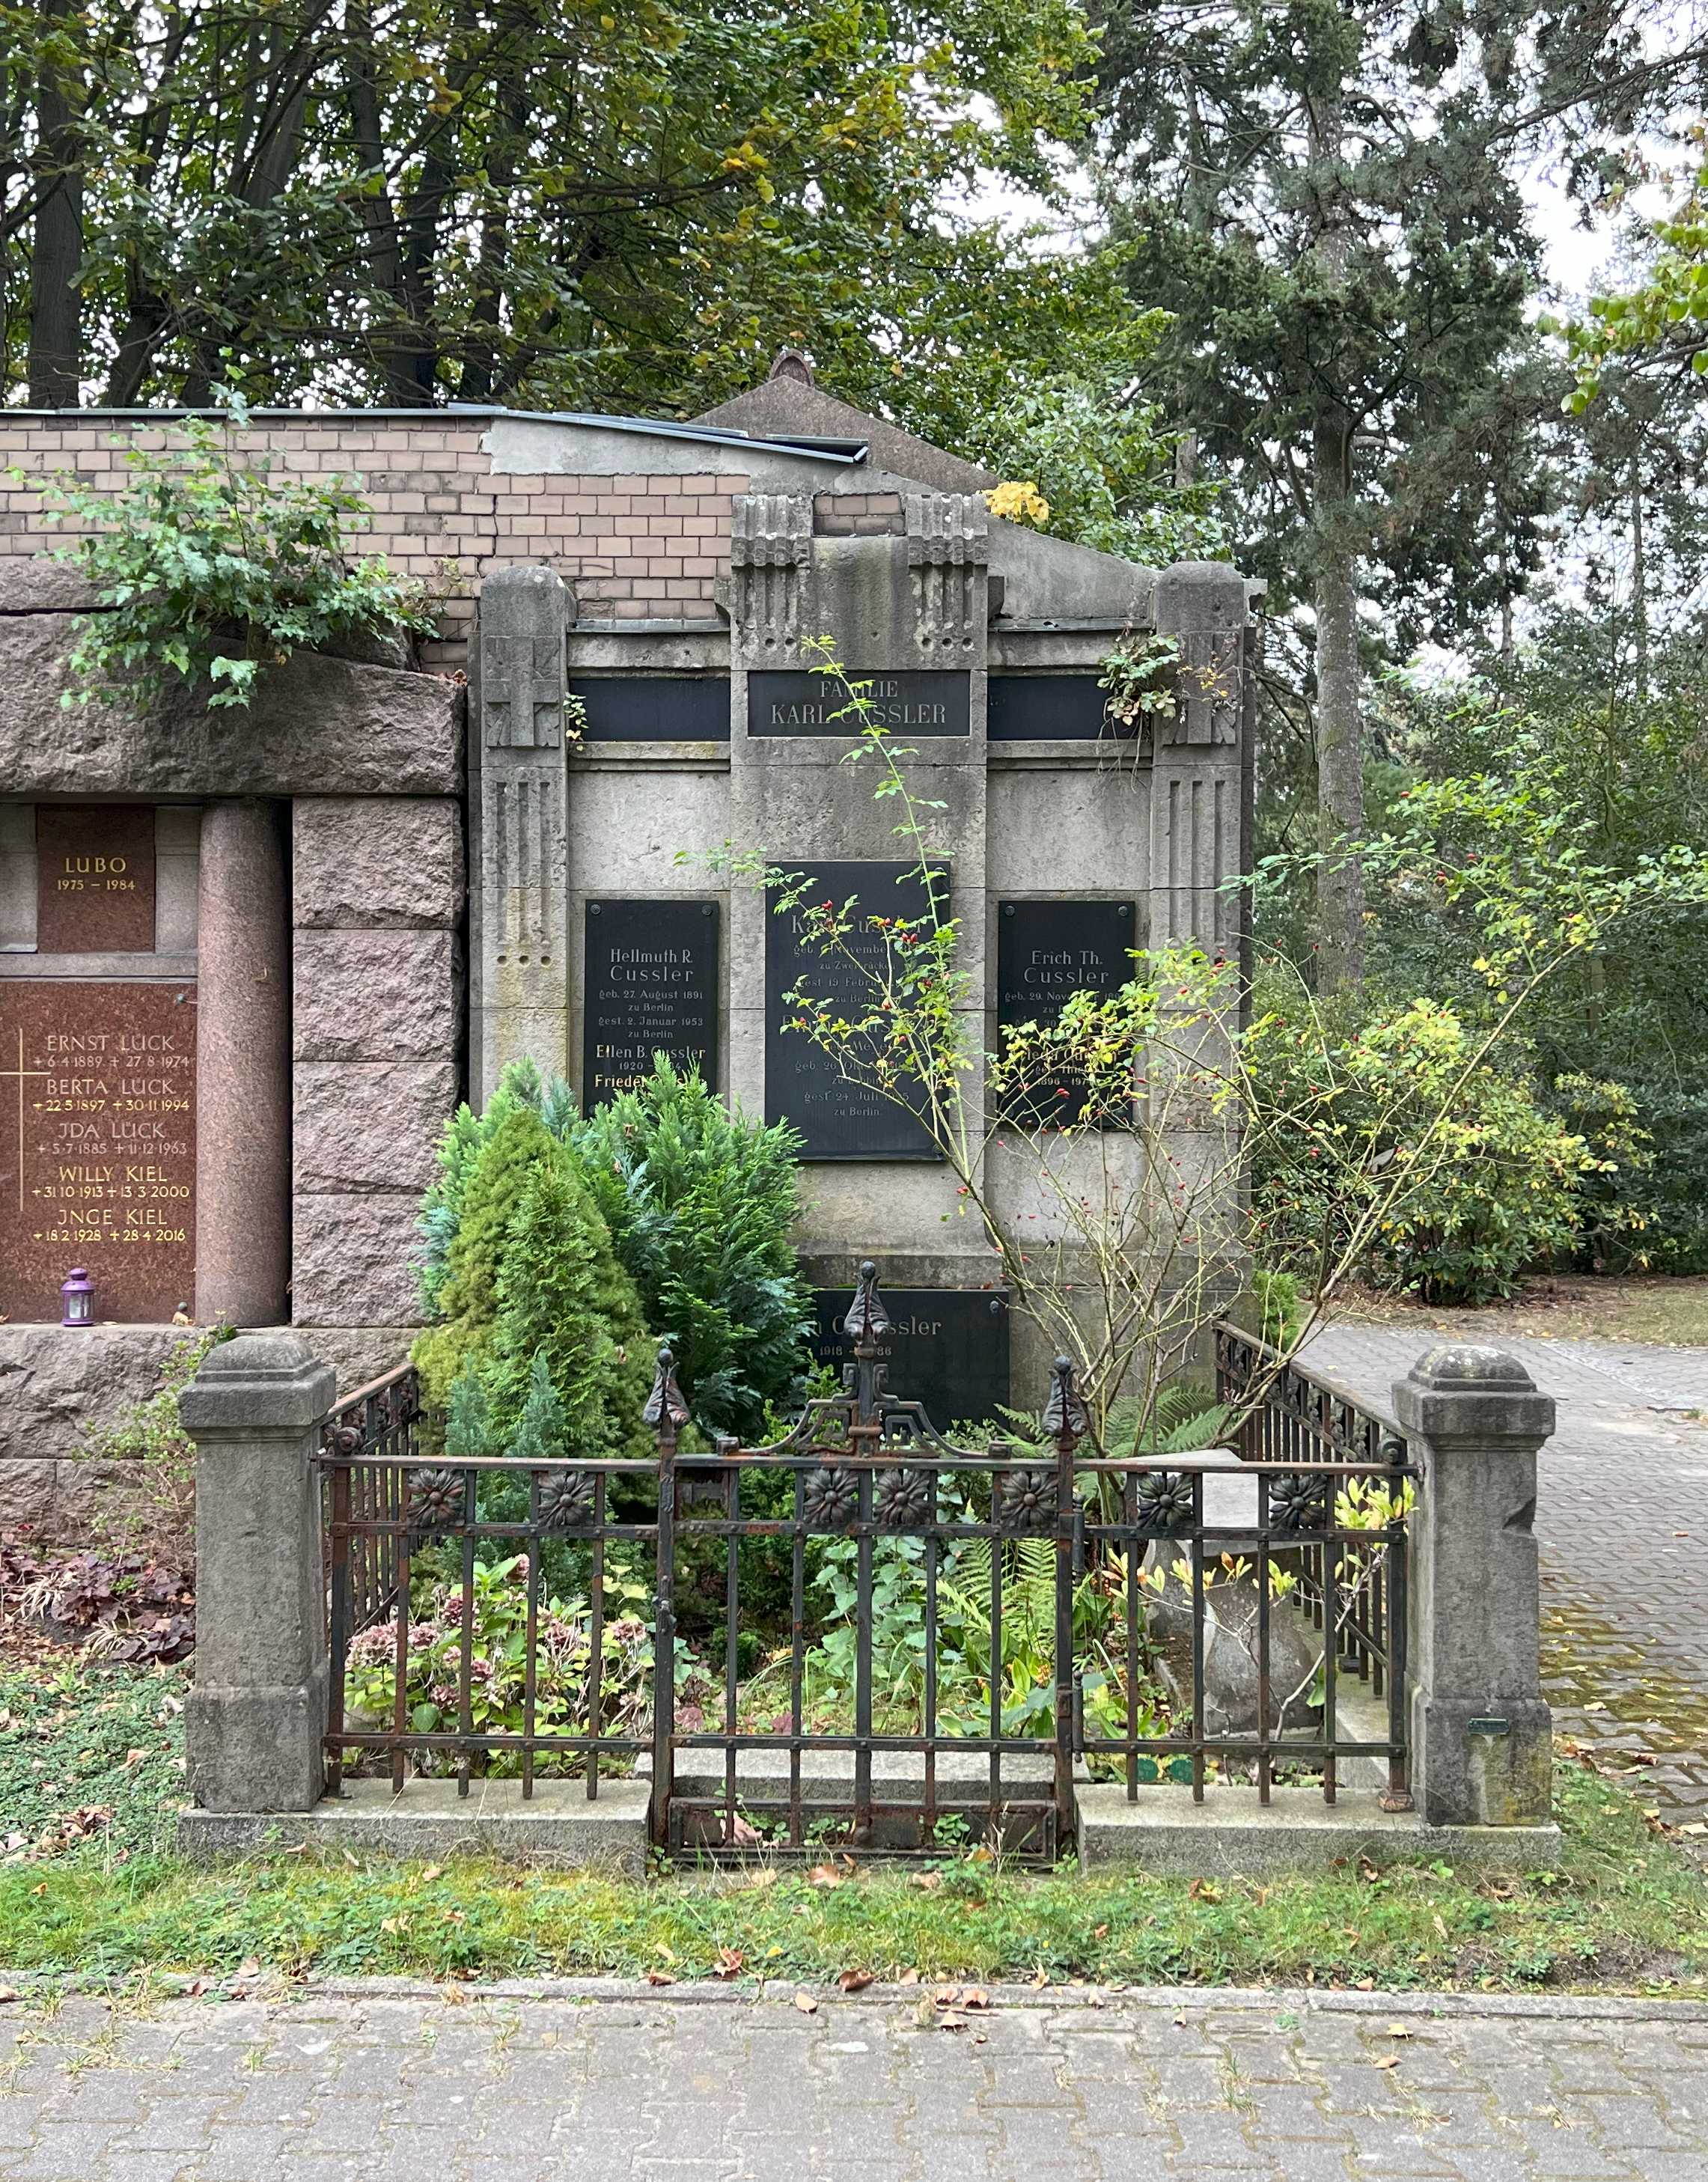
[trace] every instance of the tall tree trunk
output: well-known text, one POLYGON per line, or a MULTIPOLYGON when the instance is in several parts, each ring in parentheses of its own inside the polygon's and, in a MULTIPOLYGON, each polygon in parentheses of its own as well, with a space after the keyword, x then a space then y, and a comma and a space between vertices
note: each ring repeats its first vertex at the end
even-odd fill
MULTIPOLYGON (((38 149, 36 162, 38 192, 30 267, 30 310, 27 368, 29 402, 33 408, 75 407, 80 392, 80 283, 83 252, 83 180, 70 88, 59 68, 44 58, 39 70, 37 94, 38 149)), ((44 14, 56 22, 69 14, 69 0, 45 0, 44 14)))
MULTIPOLYGON (((1335 857, 1342 844, 1362 838, 1364 828, 1362 724, 1357 611, 1357 552, 1351 523, 1351 457, 1353 422, 1344 406, 1326 396, 1318 401, 1313 431, 1313 566, 1319 846, 1329 860, 1319 867, 1318 884, 1318 986, 1324 992, 1361 985, 1363 973, 1363 874, 1358 861, 1335 857)), ((1317 213, 1315 259, 1331 296, 1343 292, 1348 278, 1351 240, 1346 201, 1339 171, 1343 147, 1344 109, 1339 88, 1311 110, 1311 147, 1317 213)))
POLYGON ((1630 468, 1630 510, 1632 540, 1632 596, 1635 699, 1640 704, 1647 697, 1650 678, 1646 552, 1640 441, 1633 449, 1630 468))

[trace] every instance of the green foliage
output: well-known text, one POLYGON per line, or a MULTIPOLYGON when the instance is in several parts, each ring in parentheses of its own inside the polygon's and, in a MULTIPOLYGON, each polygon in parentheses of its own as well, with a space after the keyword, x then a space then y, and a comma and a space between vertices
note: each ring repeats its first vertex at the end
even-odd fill
POLYGON ((103 610, 81 618, 69 662, 82 687, 61 701, 150 701, 184 687, 213 707, 247 706, 260 677, 301 649, 329 649, 354 633, 434 627, 419 588, 394 577, 377 557, 349 565, 345 534, 367 519, 367 507, 352 481, 276 474, 279 457, 237 448, 235 435, 249 429, 249 409, 240 395, 223 390, 220 422, 190 418, 173 428, 179 444, 160 453, 132 444, 124 453, 125 481, 116 493, 94 490, 64 472, 41 487, 50 520, 74 518, 94 528, 59 555, 89 580, 103 610))
POLYGON ((453 1458, 482 1458, 492 1453, 492 1434, 489 1404, 473 1362, 466 1364, 451 1387, 445 1432, 445 1454, 453 1458))
MULTIPOLYGON (((1125 311, 1098 256, 1017 247, 1009 224, 967 210, 989 177, 1056 196, 1064 145, 1085 133, 1088 25, 1072 0, 926 0, 899 8, 829 0, 659 0, 567 11, 550 0, 453 9, 428 0, 329 14, 320 0, 158 0, 145 26, 118 0, 55 11, 52 32, 75 119, 56 150, 82 195, 82 233, 55 269, 80 299, 80 353, 70 368, 107 406, 203 402, 223 353, 237 359, 257 401, 429 408, 452 399, 539 408, 690 415, 759 381, 784 341, 806 346, 837 392, 951 413, 1036 361, 1061 368, 1125 311)), ((31 320, 26 252, 14 246, 0 262, 10 383, 31 320)), ((10 10, 20 130, 39 145, 30 108, 37 9, 10 10)), ((8 182, 8 232, 29 226, 34 169, 8 182)))
POLYGON ((1327 1236, 1331 1255, 1350 1242, 1354 1220, 1368 1215, 1368 1248, 1360 1269, 1380 1284, 1416 1292, 1428 1302, 1481 1302, 1510 1293, 1526 1268, 1570 1254, 1582 1230, 1581 1182, 1602 1164, 1588 1143, 1548 1112, 1526 1076, 1478 1057, 1478 1037, 1455 1012, 1423 1000, 1366 1014, 1325 1044, 1312 1016, 1271 1012, 1257 1025, 1246 1051, 1267 1104, 1299 1125, 1263 1134, 1255 1151, 1252 1180, 1257 1236, 1267 1254, 1315 1270, 1327 1236))
POLYGON ((420 1371, 424 1398, 432 1406, 445 1406, 454 1382, 468 1363, 483 1364, 500 1307, 500 1279, 511 1227, 535 1168, 552 1157, 557 1147, 533 1108, 503 1100, 502 1093, 493 1105, 504 1104, 495 1127, 483 1130, 484 1141, 462 1181, 457 1221, 435 1297, 445 1323, 428 1328, 417 1339, 411 1354, 420 1371))
MULTIPOLYGON (((609 1581, 601 1645, 600 1717, 589 1723, 592 1619, 587 1598, 548 1596, 539 1601, 535 1641, 534 1732, 551 1734, 600 1733, 627 1737, 642 1734, 649 1699, 652 1634, 628 1593, 640 1588, 616 1577, 609 1581)), ((475 1565, 471 1631, 477 1670, 471 1681, 471 1718, 475 1733, 521 1734, 524 1727, 528 1652, 526 1559, 520 1556, 475 1565)), ((412 1604, 405 1675, 406 1706, 412 1731, 424 1734, 456 1728, 462 1631, 460 1583, 439 1583, 412 1604)), ((351 1642, 346 1681, 347 1710, 387 1723, 394 1717, 396 1685, 395 1634, 389 1625, 362 1633, 351 1642)), ((578 1753, 547 1753, 536 1758, 536 1770, 545 1775, 584 1774, 586 1758, 578 1753)), ((484 1769, 491 1777, 514 1776, 521 1764, 515 1753, 487 1753, 484 1769)), ((455 1764, 437 1753, 424 1764, 455 1764)))
POLYGON ((511 1461, 534 1464, 561 1459, 568 1453, 566 1407, 553 1382, 546 1355, 542 1349, 535 1352, 529 1374, 526 1397, 506 1453, 511 1461))
POLYGON ((1099 382, 1075 374, 1028 385, 1023 381, 982 416, 964 444, 965 452, 1003 479, 1034 484, 1048 506, 1041 526, 1057 536, 1152 566, 1217 555, 1225 542, 1217 510, 1219 487, 1213 482, 1177 485, 1175 474, 1180 434, 1168 429, 1159 405, 1136 397, 1130 366, 1152 347, 1165 321, 1162 313, 1136 316, 1129 348, 1118 372, 1099 382))
POLYGON ((553 1434, 572 1451, 595 1454, 649 1455, 653 1445, 640 1417, 652 1380, 652 1357, 638 1297, 612 1251, 609 1231, 568 1149, 547 1138, 550 1151, 533 1163, 506 1234, 496 1282, 498 1310, 481 1365, 499 1432, 541 1435, 542 1447, 553 1434), (539 1404, 542 1380, 561 1402, 561 1412, 539 1404))
POLYGON ((682 1077, 661 1054, 648 1082, 596 1110, 573 1139, 582 1169, 609 1226, 616 1254, 638 1288, 648 1325, 671 1343, 684 1395, 702 1426, 754 1440, 769 1408, 800 1397, 811 1318, 809 1294, 798 1273, 791 1234, 797 1215, 797 1133, 785 1122, 764 1127, 728 1110, 695 1074, 682 1077))
POLYGON ((1304 1315, 1299 1282, 1291 1272, 1255 1265, 1251 1275, 1252 1294, 1258 1310, 1259 1338, 1274 1348, 1290 1349, 1302 1329, 1304 1315))
POLYGON ((1571 414, 1580 417, 1600 392, 1609 363, 1623 357, 1683 362, 1697 376, 1708 372, 1708 168, 1697 172, 1682 202, 1650 227, 1648 258, 1633 285, 1592 297, 1586 317, 1566 322, 1545 320, 1545 330, 1564 334, 1577 381, 1564 405, 1571 414))
POLYGON ((102 1493, 95 1503, 94 1526, 103 1539, 164 1559, 187 1553, 194 1526, 196 1446, 182 1426, 178 1398, 215 1347, 235 1337, 235 1328, 222 1325, 175 1343, 161 1370, 161 1390, 143 1402, 124 1405, 111 1424, 84 1426, 84 1457, 91 1460, 123 1463, 131 1467, 121 1490, 102 1493))
POLYGON ((47 1656, 25 1667, 0 1665, 0 1805, 7 1860, 19 1867, 12 1875, 39 1889, 44 1866, 65 1864, 84 1880, 130 1858, 170 1849, 176 1811, 184 1797, 183 1708, 190 1681, 187 1669, 155 1664, 145 1669, 95 1664, 73 1655, 47 1656))

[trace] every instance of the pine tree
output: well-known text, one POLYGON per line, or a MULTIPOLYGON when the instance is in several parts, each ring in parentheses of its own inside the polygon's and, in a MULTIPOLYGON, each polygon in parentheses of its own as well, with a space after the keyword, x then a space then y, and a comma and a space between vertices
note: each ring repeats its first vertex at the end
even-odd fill
POLYGON ((798 1215, 796 1135, 785 1122, 766 1127, 731 1112, 696 1073, 682 1077, 661 1054, 649 1080, 594 1112, 576 1138, 576 1149, 622 1263, 635 1281, 649 1324, 672 1342, 682 1387, 698 1421, 709 1429, 749 1436, 758 1432, 767 1407, 796 1393, 806 1362, 804 1337, 811 1321, 809 1296, 799 1277, 791 1234, 798 1215))
POLYGON ((566 1408, 553 1382, 544 1351, 536 1350, 529 1373, 528 1393, 506 1452, 511 1461, 531 1465, 563 1459, 568 1449, 566 1408))
POLYGON ((524 1411, 537 1366, 542 1361, 562 1402, 568 1444, 588 1454, 645 1455, 652 1445, 640 1419, 653 1376, 649 1345, 638 1296, 613 1254, 609 1231, 567 1149, 556 1146, 532 1166, 511 1219, 497 1281, 498 1307, 483 1368, 500 1432, 512 1430, 524 1411))

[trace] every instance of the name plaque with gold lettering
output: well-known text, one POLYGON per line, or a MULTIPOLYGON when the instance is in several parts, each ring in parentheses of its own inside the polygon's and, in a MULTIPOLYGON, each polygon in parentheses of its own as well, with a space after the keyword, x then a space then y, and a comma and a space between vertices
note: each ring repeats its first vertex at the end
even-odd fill
MULTIPOLYGON (((970 734, 970 677, 966 672, 929 670, 849 671, 848 679, 867 701, 870 717, 898 737, 964 737, 970 734)), ((809 672, 751 672, 748 678, 748 725, 749 735, 859 738, 863 724, 840 678, 809 672)))
POLYGON ((0 983, 0 1312, 17 1321, 59 1319, 59 1286, 73 1267, 85 1266, 94 1283, 97 1321, 163 1323, 194 1297, 196 990, 193 983, 50 980, 0 983))
POLYGON ((132 806, 38 806, 36 816, 37 863, 37 948, 41 953, 150 952, 155 945, 156 889, 155 813, 152 807, 132 806))
POLYGON ((666 1053, 680 1074, 696 1068, 707 1084, 716 1088, 718 1050, 719 905, 708 901, 652 899, 589 902, 585 921, 583 1104, 586 1112, 638 1086, 652 1074, 655 1054, 666 1053))

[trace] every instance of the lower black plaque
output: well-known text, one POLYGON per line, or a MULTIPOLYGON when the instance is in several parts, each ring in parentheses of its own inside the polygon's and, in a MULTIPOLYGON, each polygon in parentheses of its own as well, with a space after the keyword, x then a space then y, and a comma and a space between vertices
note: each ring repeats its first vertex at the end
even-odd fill
MULTIPOLYGON (((805 1138, 802 1155, 806 1160, 936 1160, 941 1156, 912 1111, 860 1080, 848 1080, 836 1059, 821 1049, 807 1033, 789 1028, 795 1012, 785 1005, 785 996, 798 985, 814 996, 841 1000, 864 1010, 873 990, 864 972, 879 967, 886 959, 883 939, 864 922, 871 916, 920 918, 928 907, 926 887, 915 867, 902 862, 833 862, 813 867, 804 899, 809 903, 857 900, 848 955, 823 953, 804 931, 801 911, 777 913, 776 889, 767 897, 766 1057, 767 1121, 790 1121, 805 1138)), ((948 914, 948 874, 943 868, 937 889, 941 914, 948 914)), ((850 1055, 850 1066, 858 1079, 859 1055, 850 1055)))
POLYGON ((1109 692, 1102 687, 1097 674, 991 674, 988 684, 987 739, 993 742, 1031 739, 1097 739, 1105 734, 1131 734, 1105 715, 1109 692))
MULTIPOLYGON (((1116 991, 1133 977, 1131 951, 1137 946, 1133 903, 1082 900, 1003 901, 998 920, 998 1021, 999 1028, 1025 1024, 1053 1025, 1070 996, 1085 990, 1104 994, 1116 991)), ((1037 1076, 1018 1088, 1003 1102, 1009 1118, 1035 1126, 1075 1123, 1086 1117, 1087 1087, 1084 1072, 1063 1071, 1047 1077, 1037 1076)), ((1124 1100, 1119 1112, 1097 1116, 1099 1126, 1128 1126, 1130 1110, 1124 1100)))
POLYGON ((588 1111, 642 1083, 652 1072, 655 1055, 662 1051, 683 1073, 697 1067, 708 1085, 716 1083, 718 997, 718 911, 714 902, 654 899, 589 902, 586 906, 583 993, 583 1110, 588 1111))
MULTIPOLYGON (((848 680, 866 701, 867 717, 898 736, 966 736, 970 732, 970 677, 965 672, 934 670, 864 671, 848 673, 848 680)), ((863 723, 839 677, 809 672, 755 672, 748 677, 748 726, 751 735, 859 738, 863 723)))
POLYGON ((588 742, 622 741, 729 740, 730 683, 727 677, 661 674, 649 676, 601 676, 571 680, 569 692, 580 699, 587 714, 583 734, 588 742))
MULTIPOLYGON (((1009 1335, 1007 1297, 998 1292, 893 1289, 885 1286, 881 1289, 893 1326, 879 1346, 887 1365, 886 1389, 893 1395, 921 1402, 932 1423, 943 1432, 959 1421, 990 1421, 1009 1398, 1009 1335)), ((815 1360, 837 1369, 851 1359, 853 1347, 841 1330, 851 1299, 848 1289, 817 1291, 815 1360)))

